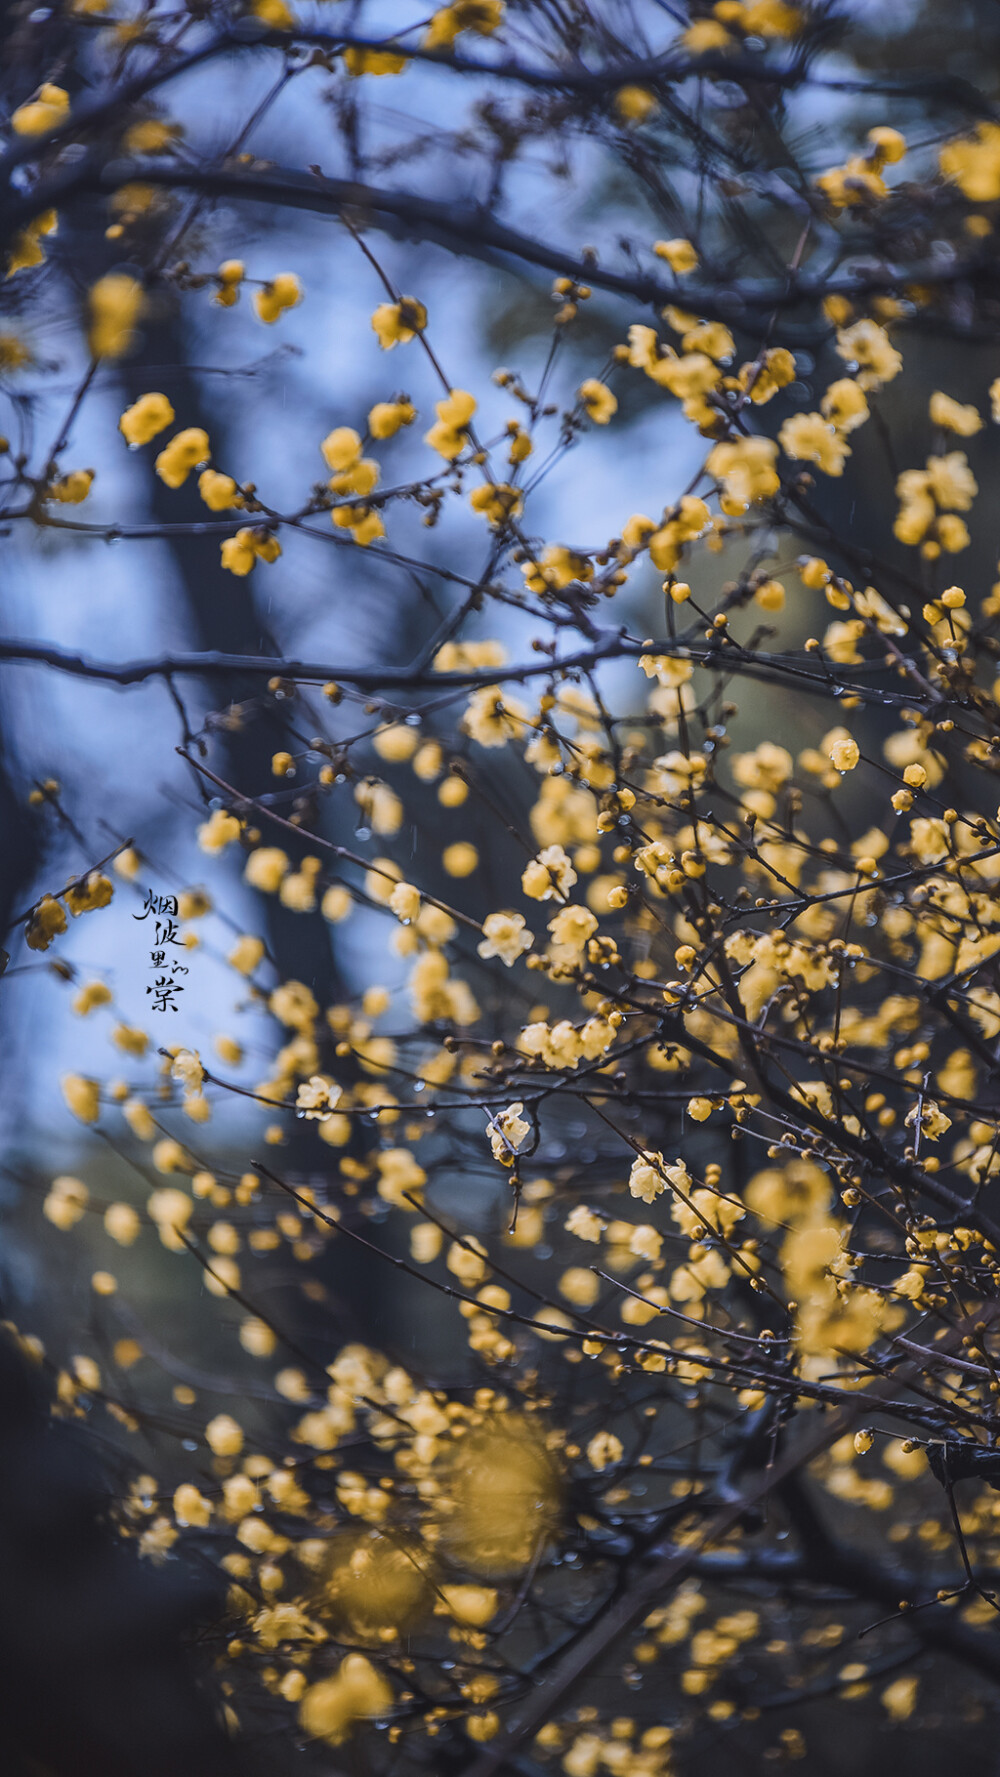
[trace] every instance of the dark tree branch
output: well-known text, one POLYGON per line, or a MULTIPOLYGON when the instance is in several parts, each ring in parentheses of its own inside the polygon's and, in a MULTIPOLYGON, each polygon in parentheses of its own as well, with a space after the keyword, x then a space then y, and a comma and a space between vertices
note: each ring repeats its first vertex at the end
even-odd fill
POLYGON ((735 323, 815 303, 832 295, 853 299, 914 284, 941 287, 996 279, 997 257, 993 249, 978 247, 965 258, 937 258, 849 273, 809 272, 772 280, 731 279, 724 284, 665 283, 648 274, 607 271, 596 262, 520 233, 495 219, 482 205, 466 201, 442 202, 417 195, 285 167, 184 166, 173 162, 117 161, 104 164, 94 157, 64 168, 7 202, 4 228, 9 239, 41 212, 93 193, 111 194, 131 182, 192 191, 207 197, 259 202, 336 217, 347 211, 380 227, 395 226, 465 256, 506 256, 659 309, 672 302, 702 316, 735 323))
MULTIPOLYGON (((692 660, 696 665, 751 677, 767 683, 787 685, 828 698, 833 681, 790 660, 754 654, 731 645, 725 649, 681 643, 668 638, 640 642, 617 631, 599 631, 593 646, 556 658, 543 654, 533 661, 495 668, 437 672, 431 667, 360 666, 302 661, 278 656, 252 656, 207 650, 199 653, 172 653, 120 663, 97 661, 50 644, 0 638, 0 661, 43 664, 71 675, 126 686, 175 675, 213 676, 223 674, 279 676, 296 682, 347 683, 362 691, 435 689, 443 692, 543 677, 554 673, 587 671, 607 660, 654 654, 692 660)), ((849 676, 838 675, 836 684, 844 692, 882 707, 912 705, 914 698, 853 682, 849 676)))

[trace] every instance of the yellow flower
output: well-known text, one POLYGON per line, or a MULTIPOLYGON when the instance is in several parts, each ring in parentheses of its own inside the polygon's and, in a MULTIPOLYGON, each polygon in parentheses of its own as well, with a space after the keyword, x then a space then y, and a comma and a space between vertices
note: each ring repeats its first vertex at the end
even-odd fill
POLYGON ((34 361, 31 349, 19 334, 3 328, 0 332, 0 373, 9 374, 25 367, 34 361))
POLYGON ((45 83, 38 90, 34 99, 18 107, 11 116, 11 125, 15 132, 22 135, 33 135, 44 134, 55 128, 67 118, 69 111, 69 95, 65 89, 50 83, 45 83))
POLYGON ((663 1173, 663 1159, 661 1154, 657 1153, 646 1156, 637 1156, 632 1164, 629 1179, 629 1189, 632 1195, 646 1203, 650 1203, 666 1189, 666 1183, 663 1173))
POLYGON ((318 1005, 311 991, 304 983, 292 979, 280 984, 270 995, 268 1002, 269 1008, 275 1017, 288 1028, 304 1032, 310 1031, 319 1011, 318 1005))
POLYGON ((781 582, 773 578, 769 578, 757 587, 754 595, 755 601, 760 608, 769 612, 777 612, 783 609, 785 604, 785 589, 781 582))
POLYGON ((204 1071, 197 1051, 182 1048, 177 1051, 171 1062, 171 1075, 188 1089, 193 1090, 201 1086, 204 1079, 204 1071))
POLYGON ((134 1208, 126 1202, 115 1202, 108 1206, 103 1219, 104 1227, 109 1236, 119 1244, 125 1246, 131 1245, 139 1235, 141 1228, 140 1218, 134 1208))
POLYGON ((133 345, 135 325, 142 314, 145 300, 142 287, 137 280, 124 273, 111 273, 100 279, 92 286, 88 296, 89 321, 88 340, 90 351, 95 358, 118 358, 125 354, 133 345))
POLYGON ((342 1095, 342 1088, 334 1082, 324 1076, 314 1075, 306 1082, 299 1083, 296 1100, 296 1110, 308 1120, 324 1121, 332 1112, 342 1095))
POLYGON ((367 823, 373 832, 381 836, 390 835, 398 831, 401 825, 404 811, 401 799, 389 785, 373 777, 362 781, 355 788, 355 799, 365 816, 367 823))
POLYGON ((343 471, 353 466, 360 459, 362 446, 360 435, 352 428, 344 426, 332 430, 322 442, 321 450, 328 467, 334 471, 343 471))
POLYGON ((61 1085, 64 1098, 69 1109, 81 1122, 92 1123, 97 1121, 100 1107, 99 1098, 100 1089, 98 1081, 75 1074, 67 1074, 62 1077, 61 1085))
POLYGON ((520 566, 529 591, 544 592, 550 590, 561 590, 575 580, 590 580, 593 576, 593 568, 585 558, 561 544, 547 545, 539 561, 528 561, 520 566))
POLYGON ((77 880, 68 887, 64 895, 65 904, 75 918, 84 913, 102 908, 110 903, 113 897, 114 889, 110 879, 98 871, 92 871, 85 877, 77 880))
POLYGON ((175 1517, 178 1524, 185 1527, 203 1527, 209 1523, 212 1510, 211 1504, 192 1483, 182 1483, 175 1491, 173 1498, 173 1508, 175 1517))
POLYGON ((265 943, 258 937, 251 935, 242 935, 228 955, 227 960, 236 971, 246 976, 252 975, 265 953, 265 943))
POLYGON ((211 511, 222 511, 227 510, 240 503, 236 482, 232 477, 207 467, 200 475, 198 484, 200 497, 211 511))
POLYGON ((358 77, 366 73, 376 76, 385 76, 402 72, 407 67, 407 59, 405 55, 395 52, 350 46, 344 50, 343 59, 345 68, 351 77, 358 77))
POLYGON ((517 913, 498 913, 488 914, 483 923, 484 940, 477 945, 478 953, 484 959, 499 957, 506 967, 511 967, 521 954, 529 950, 534 940, 534 934, 526 928, 524 917, 517 913))
POLYGON ((723 483, 725 496, 737 510, 742 510, 752 502, 769 498, 778 491, 780 484, 774 465, 779 449, 774 440, 759 435, 718 443, 709 454, 706 464, 707 471, 723 483))
POLYGON ((619 407, 617 399, 604 383, 597 379, 590 378, 584 381, 578 392, 590 418, 595 424, 606 425, 619 407))
POLYGON ((95 980, 84 984, 72 1002, 74 1012, 81 1016, 86 1016, 96 1007, 110 1002, 112 998, 111 991, 103 981, 95 980))
POLYGON ((208 821, 199 825, 197 835, 200 848, 207 853, 215 854, 223 850, 240 836, 241 829, 239 820, 225 809, 220 808, 213 811, 208 821))
POLYGON ((200 463, 204 463, 210 454, 210 445, 207 432, 203 428, 193 427, 178 432, 158 454, 155 460, 155 470, 160 479, 169 487, 175 489, 183 485, 191 471, 200 463))
POLYGON ((436 403, 437 422, 425 435, 425 441, 448 461, 454 460, 461 452, 466 442, 466 430, 476 410, 477 404, 474 397, 466 391, 453 389, 445 399, 436 403))
POLYGON ((656 240, 653 250, 656 256, 664 260, 675 274, 682 275, 695 269, 699 263, 699 257, 691 242, 685 238, 677 238, 669 240, 656 240))
POLYGON ((596 916, 587 908, 575 905, 569 905, 560 909, 548 924, 554 946, 573 956, 579 955, 589 939, 597 929, 598 923, 596 916))
POLYGON ((795 379, 796 363, 793 354, 785 348, 777 347, 764 353, 762 362, 747 363, 741 366, 738 378, 740 389, 749 392, 751 403, 763 404, 771 400, 776 393, 795 379))
POLYGON ((239 289, 245 275, 245 266, 243 260, 233 259, 225 261, 220 265, 216 274, 219 286, 213 299, 216 305, 224 307, 233 307, 239 301, 239 289))
POLYGON ((964 437, 972 436, 980 430, 984 423, 976 407, 971 404, 962 404, 940 391, 936 391, 930 396, 929 415, 933 424, 964 437))
MULTIPOLYGON (((442 1518, 442 1539, 449 1555, 462 1566, 489 1578, 523 1572, 556 1528, 562 1502, 561 1478, 554 1458, 546 1447, 541 1427, 520 1413, 507 1412, 494 1415, 459 1441, 442 1477, 442 1490, 448 1511, 442 1518)), ((562 1315, 556 1324, 566 1324, 562 1315)))
POLYGON ((402 427, 410 425, 416 417, 416 410, 406 397, 396 401, 377 403, 370 409, 368 416, 368 430, 374 439, 386 439, 395 435, 402 427))
POLYGON ((463 878, 471 874, 478 866, 479 856, 476 846, 467 841, 458 841, 446 847, 442 854, 442 863, 447 874, 456 878, 463 878))
POLYGON ((850 378, 842 378, 829 385, 821 401, 822 415, 842 433, 851 432, 866 421, 870 412, 864 392, 856 381, 850 378))
MULTIPOLYGON (((194 1208, 193 1200, 179 1187, 162 1187, 152 1193, 147 1201, 147 1212, 156 1226, 162 1244, 172 1251, 184 1251, 184 1242, 180 1236, 186 1229, 194 1208)), ((184 1151, 177 1142, 159 1142, 153 1150, 154 1163, 160 1171, 180 1170, 179 1162, 184 1160, 184 1151)))
POLYGON ((307 1736, 336 1745, 348 1735, 356 1721, 384 1714, 392 1704, 393 1692, 387 1681, 363 1654, 353 1653, 344 1659, 335 1675, 313 1684, 306 1690, 299 1708, 299 1721, 307 1736))
POLYGON ((699 55, 733 47, 735 41, 722 23, 712 19, 703 18, 695 21, 681 34, 680 41, 690 54, 699 55))
POLYGON ((462 30, 472 29, 483 35, 491 34, 499 28, 504 14, 504 0, 455 0, 450 4, 434 13, 423 41, 423 48, 448 48, 462 30))
POLYGON ((175 419, 173 405, 163 393, 151 392, 138 398, 120 417, 119 428, 129 445, 135 447, 147 443, 175 419))
POLYGON ((492 749, 502 747, 511 739, 523 733, 528 713, 517 699, 505 694, 497 686, 485 686, 474 692, 470 698, 461 722, 462 728, 481 746, 492 749))
POLYGON ((596 1301, 600 1290, 600 1281, 594 1272, 586 1267, 574 1266, 568 1268, 560 1277, 558 1286, 561 1295, 575 1307, 584 1308, 592 1307, 596 1301))
POLYGON ((880 1699, 891 1721, 907 1720, 912 1714, 916 1704, 919 1686, 919 1677, 911 1672, 896 1679, 886 1686, 880 1694, 880 1699))
POLYGON ((205 1429, 205 1439, 212 1452, 218 1456, 229 1456, 238 1455, 243 1447, 244 1438, 242 1429, 237 1421, 229 1414, 220 1413, 211 1420, 205 1429))
POLYGON ((647 88, 632 84, 628 84, 618 89, 614 96, 614 106, 618 115, 623 121, 641 123, 658 109, 658 102, 654 94, 647 88))
POLYGON ((743 8, 742 26, 746 32, 767 37, 786 38, 796 36, 802 27, 803 19, 799 7, 787 3, 787 0, 750 0, 743 8))
POLYGON ((26 926, 25 936, 28 947, 36 951, 47 950, 55 936, 64 932, 67 927, 66 914, 61 901, 50 895, 44 895, 32 912, 26 926))
POLYGON ((693 327, 686 325, 688 319, 686 315, 681 344, 685 355, 704 354, 716 362, 729 361, 735 353, 735 342, 729 328, 719 321, 701 322, 693 327))
POLYGON ((531 899, 543 901, 557 896, 564 897, 569 889, 577 880, 577 875, 562 845, 554 843, 543 850, 526 866, 521 879, 523 892, 531 899))
POLYGON ((778 433, 782 448, 789 457, 814 462, 823 472, 832 476, 841 476, 846 456, 851 455, 849 446, 833 424, 819 413, 800 413, 786 419, 778 433))
POLYGON ((964 511, 969 509, 978 490, 978 485, 970 468, 965 452, 953 451, 942 457, 929 456, 926 468, 927 484, 938 506, 945 509, 964 511))
POLYGON ((388 902, 390 909, 401 922, 408 924, 418 917, 421 907, 420 893, 414 885, 401 881, 393 889, 388 902))
POLYGON ((450 1612, 458 1622, 471 1627, 485 1627, 496 1613, 498 1597, 496 1589, 473 1585, 453 1585, 441 1586, 441 1594, 450 1612))
POLYGON ((290 861, 284 851, 276 847, 259 847, 249 854, 244 871, 244 878, 250 885, 267 893, 277 893, 284 875, 290 868, 290 861))
POLYGON ((252 0, 251 10, 254 17, 273 29, 288 31, 293 30, 296 22, 294 14, 285 3, 285 0, 252 0))
POLYGON ((291 273, 280 273, 254 294, 254 306, 258 317, 268 325, 275 323, 285 311, 297 305, 302 299, 302 288, 298 277, 291 273))
POLYGON ((590 1466, 599 1472, 618 1463, 623 1456, 623 1446, 620 1439, 614 1434, 607 1431, 602 1431, 595 1434, 587 1445, 586 1455, 590 1466))
MULTIPOLYGON (((424 330, 427 324, 427 311, 424 305, 415 298, 405 296, 397 303, 379 305, 373 313, 371 323, 381 347, 386 350, 391 349, 398 343, 407 343, 424 330)), ((345 53, 345 64, 350 52, 345 53)))
POLYGON ((157 154, 166 151, 182 132, 179 125, 155 118, 146 118, 130 126, 125 132, 122 145, 125 152, 130 155, 157 154))
POLYGON ((63 1175, 54 1179, 43 1203, 43 1213, 50 1222, 62 1231, 67 1231, 84 1215, 89 1199, 89 1190, 81 1180, 69 1175, 63 1175))
POLYGON ((50 208, 32 220, 27 227, 13 238, 8 259, 6 275, 8 279, 21 269, 28 269, 44 262, 45 254, 40 244, 42 236, 56 232, 58 224, 57 212, 50 208))
POLYGON ((94 471, 87 469, 72 471, 50 484, 46 490, 46 498, 55 500, 60 503, 75 504, 82 503, 88 496, 94 480, 94 471))
POLYGON ((839 356, 847 362, 858 365, 860 373, 857 380, 863 390, 873 390, 896 377, 902 367, 902 356, 891 344, 886 331, 873 320, 865 318, 846 328, 838 328, 836 349, 839 356))
POLYGON ((349 890, 341 884, 335 884, 328 887, 323 896, 320 909, 323 917, 332 923, 338 923, 347 918, 353 909, 354 903, 349 890))
POLYGON ((280 544, 271 533, 256 527, 241 527, 233 536, 225 539, 221 546, 221 566, 238 577, 244 577, 252 571, 258 559, 273 562, 281 553, 280 544))
MULTIPOLYGON (((474 489, 469 499, 472 509, 486 516, 491 526, 500 526, 519 514, 523 503, 523 492, 508 483, 487 483, 474 489)), ((446 441, 449 448, 456 441, 461 449, 462 440, 459 434, 449 434, 446 441)), ((428 442, 439 429, 433 427, 427 436, 428 442)))
POLYGON ((531 1124, 519 1114, 523 1111, 523 1103, 518 1101, 488 1120, 488 1133, 493 1156, 501 1164, 508 1167, 512 1166, 516 1152, 530 1133, 531 1124))
POLYGON ((822 750, 830 760, 836 770, 846 772, 854 769, 858 763, 860 755, 858 744, 845 728, 838 727, 831 730, 823 739, 821 743, 822 750))
POLYGON ((958 185, 966 197, 976 203, 991 203, 1000 199, 1000 125, 984 121, 977 124, 974 135, 959 138, 945 144, 940 151, 939 164, 943 176, 958 185))

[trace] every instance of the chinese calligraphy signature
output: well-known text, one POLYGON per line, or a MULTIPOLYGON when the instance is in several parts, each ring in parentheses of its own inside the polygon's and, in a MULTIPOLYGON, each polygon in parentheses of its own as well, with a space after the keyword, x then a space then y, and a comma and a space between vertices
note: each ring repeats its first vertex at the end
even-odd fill
POLYGON ((178 906, 177 896, 158 895, 147 889, 143 912, 132 915, 134 919, 143 920, 152 917, 154 921, 153 931, 154 935, 149 954, 152 968, 158 972, 152 984, 146 986, 146 994, 152 997, 151 1011, 178 1010, 177 999, 183 991, 184 984, 180 977, 188 976, 189 970, 172 951, 185 949, 177 924, 178 906))

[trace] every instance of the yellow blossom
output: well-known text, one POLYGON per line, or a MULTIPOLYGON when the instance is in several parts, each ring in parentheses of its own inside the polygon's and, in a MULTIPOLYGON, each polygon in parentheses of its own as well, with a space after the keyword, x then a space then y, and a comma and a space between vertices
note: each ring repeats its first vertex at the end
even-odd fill
POLYGON ((65 89, 52 83, 45 83, 38 89, 34 98, 15 109, 11 117, 11 125, 15 132, 22 135, 32 135, 45 134, 65 121, 69 113, 69 94, 65 89))
POLYGON ((135 447, 147 443, 175 419, 174 408, 167 396, 157 392, 151 392, 142 396, 121 414, 119 428, 129 445, 135 447))
POLYGON ((973 135, 960 137, 944 144, 939 153, 939 165, 945 178, 957 184, 967 198, 976 203, 991 203, 1000 199, 1000 124, 981 120, 976 126, 973 135))
POLYGON ((259 319, 268 324, 274 324, 283 313, 295 306, 302 300, 302 288, 298 277, 291 273, 281 273, 276 276, 254 294, 254 307, 259 319))
POLYGON ((66 931, 67 925, 65 910, 61 901, 50 895, 44 895, 32 910, 26 926, 25 937, 28 948, 38 951, 49 949, 54 937, 66 931))
POLYGON ((95 358, 119 358, 130 350, 134 341, 134 329, 143 312, 145 300, 142 287, 137 280, 124 273, 109 273, 91 287, 88 297, 89 320, 88 341, 91 352, 95 358))
POLYGON ((397 303, 379 305, 372 317, 372 325, 381 347, 387 350, 399 343, 406 343, 427 327, 427 311, 423 304, 413 297, 404 297, 397 303))
POLYGON ((345 1739, 357 1721, 385 1713, 393 1702, 392 1688, 374 1665, 361 1653, 347 1654, 334 1676, 321 1679, 306 1690, 299 1708, 299 1721, 307 1736, 335 1745, 345 1739))
POLYGON ((562 845, 554 844, 545 848, 526 866, 521 879, 523 892, 531 899, 543 901, 557 896, 563 898, 577 880, 577 875, 562 845))
POLYGON ((930 396, 929 415, 933 424, 963 437, 972 436, 980 430, 984 423, 976 407, 970 404, 962 404, 941 391, 936 391, 930 396))
POLYGON ((168 487, 177 488, 183 485, 191 471, 210 456, 210 445, 208 435, 202 428, 192 427, 178 432, 158 454, 155 461, 156 473, 168 487))
POLYGON ((488 1133, 494 1158, 505 1166, 512 1166, 517 1151, 530 1133, 531 1124, 519 1114, 523 1111, 523 1104, 519 1101, 502 1112, 497 1113, 488 1120, 488 1133))
POLYGON ((699 261, 698 254, 690 241, 685 238, 677 238, 668 240, 657 240, 654 244, 654 253, 667 263, 675 274, 682 275, 697 268, 699 261))
POLYGON ((598 380, 592 378, 587 380, 580 386, 579 395, 591 420, 600 425, 606 425, 617 410, 618 404, 616 397, 606 385, 598 380))
POLYGON ((650 1203, 666 1189, 666 1181, 663 1175, 663 1158, 661 1153, 637 1156, 633 1161, 628 1182, 631 1195, 646 1203, 650 1203))
POLYGON ((778 437, 788 457, 814 462, 824 473, 834 476, 842 475, 845 458, 850 454, 850 449, 840 431, 820 413, 799 413, 784 421, 778 437))
POLYGON ((416 410, 406 398, 397 401, 376 403, 370 410, 368 416, 368 430, 374 439, 386 439, 392 437, 403 427, 412 424, 416 417, 416 410))
POLYGON ((477 404, 474 397, 466 391, 453 389, 446 398, 436 403, 437 422, 425 435, 425 441, 447 461, 451 461, 458 457, 466 444, 466 430, 476 410, 477 404))
POLYGON ((483 925, 484 938, 477 946, 479 955, 485 959, 497 957, 508 967, 512 966, 519 956, 530 949, 534 940, 534 934, 527 929, 524 917, 517 913, 495 913, 487 915, 483 925))
POLYGON ((891 344, 885 329, 872 320, 866 318, 838 331, 836 349, 842 359, 859 367, 858 383, 863 390, 876 390, 883 384, 895 378, 902 367, 902 356, 891 344))
POLYGON ((716 445, 709 454, 706 464, 708 471, 723 483, 726 497, 736 509, 742 510, 750 503, 768 498, 777 492, 780 484, 774 466, 779 446, 772 440, 758 435, 716 445))

